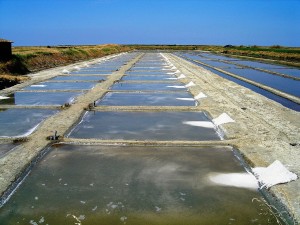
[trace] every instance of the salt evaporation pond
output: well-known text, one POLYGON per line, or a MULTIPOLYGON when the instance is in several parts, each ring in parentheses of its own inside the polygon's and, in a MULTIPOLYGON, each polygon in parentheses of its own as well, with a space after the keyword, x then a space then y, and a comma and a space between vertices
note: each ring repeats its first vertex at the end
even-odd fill
MULTIPOLYGON (((139 67, 135 66, 131 68, 130 71, 141 71, 139 72, 148 71, 159 71, 170 70, 165 68, 167 67, 162 66, 158 66, 144 67, 139 67)), ((169 66, 168 68, 170 68, 169 66)))
POLYGON ((103 75, 107 74, 108 75, 112 73, 112 71, 98 71, 94 70, 86 71, 82 71, 78 70, 80 71, 74 71, 70 72, 71 76, 73 74, 82 74, 97 75, 103 75))
POLYGON ((2 103, 1 99, 0 101, 0 105, 2 104, 17 105, 62 105, 66 103, 71 103, 82 93, 74 92, 17 92, 12 95, 10 95, 10 99, 11 99, 9 102, 5 101, 2 103))
POLYGON ((196 141, 201 140, 219 140, 221 139, 219 130, 215 128, 207 116, 202 112, 86 112, 81 121, 70 133, 68 136, 74 138, 86 138, 109 139, 136 140, 192 140, 196 141), (202 127, 192 125, 195 120, 203 123, 202 127))
POLYGON ((96 105, 107 106, 119 106, 117 105, 124 106, 195 106, 196 102, 191 94, 187 92, 165 93, 134 93, 114 92, 108 92, 102 99, 96 102, 96 105))
POLYGON ((40 123, 47 118, 52 115, 58 112, 58 110, 38 109, 0 109, 0 137, 7 137, 24 136, 28 135, 33 132, 40 123))
POLYGON ((95 146, 59 145, 56 147, 52 147, 50 152, 32 171, 25 181, 6 204, 0 210, 0 224, 46 224, 69 225, 80 224, 84 225, 107 224, 147 224, 151 225, 180 224, 262 224, 276 224, 276 220, 263 202, 262 198, 256 189, 256 184, 251 175, 246 172, 235 157, 230 147, 183 147, 95 146), (232 184, 226 185, 213 181, 220 174, 232 176, 232 184), (244 179, 239 181, 240 186, 236 186, 236 175, 244 177, 244 179))
POLYGON ((176 80, 176 77, 168 75, 149 75, 151 76, 143 75, 127 75, 122 77, 122 80, 127 81, 133 80, 131 81, 140 80, 152 81, 163 80, 172 80, 172 79, 176 80))
POLYGON ((253 80, 260 83, 279 90, 290 94, 295 96, 300 97, 300 81, 293 80, 263 72, 252 69, 247 69, 231 68, 227 69, 227 68, 222 69, 224 70, 233 73, 251 80, 253 80))
POLYGON ((126 75, 173 75, 175 74, 174 71, 150 71, 146 70, 148 71, 142 71, 144 72, 138 71, 128 71, 127 70, 126 75))
POLYGON ((155 83, 134 83, 120 82, 115 84, 109 89, 114 90, 135 90, 154 91, 186 91, 187 89, 184 85, 183 83, 175 82, 155 83))
POLYGON ((53 81, 77 81, 75 80, 79 81, 83 80, 84 81, 95 81, 106 80, 107 76, 96 76, 98 75, 92 76, 74 76, 69 75, 65 76, 58 76, 50 80, 53 81))
POLYGON ((87 90, 92 88, 97 84, 93 82, 40 82, 42 83, 38 83, 25 88, 22 90, 87 90))

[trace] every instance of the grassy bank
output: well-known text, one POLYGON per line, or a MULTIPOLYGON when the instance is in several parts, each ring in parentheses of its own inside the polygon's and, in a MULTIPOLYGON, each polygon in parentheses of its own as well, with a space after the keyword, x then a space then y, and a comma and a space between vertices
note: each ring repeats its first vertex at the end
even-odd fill
POLYGON ((112 54, 114 54, 131 50, 132 48, 128 46, 114 45, 98 45, 94 46, 51 46, 29 47, 13 47, 13 55, 10 61, 4 62, 0 62, 0 89, 11 86, 23 81, 22 75, 46 69, 69 64, 84 60, 87 60, 112 54))

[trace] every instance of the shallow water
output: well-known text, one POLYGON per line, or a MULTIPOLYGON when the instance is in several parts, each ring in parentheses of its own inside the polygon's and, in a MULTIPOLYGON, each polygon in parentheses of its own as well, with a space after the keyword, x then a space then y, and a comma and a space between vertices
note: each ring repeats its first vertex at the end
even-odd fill
MULTIPOLYGON (((192 62, 206 69, 211 71, 216 74, 220 75, 222 77, 235 82, 256 92, 263 95, 268 98, 273 100, 283 105, 284 106, 297 111, 300 111, 300 105, 289 100, 276 95, 262 89, 250 84, 230 76, 213 69, 194 62, 192 62)), ((183 54, 176 54, 179 56, 183 56, 187 57, 191 59, 196 59, 200 60, 200 58, 201 57, 186 53, 181 53, 183 54)), ((272 81, 272 79, 277 76, 270 74, 268 74, 264 77, 266 77, 266 83, 267 81, 276 82, 278 86, 278 83, 276 77, 275 79, 277 81, 272 81)), ((292 90, 297 90, 292 92, 292 94, 297 96, 298 95, 299 96, 300 91, 298 85, 293 85, 292 90)), ((283 84, 287 79, 288 83, 293 81, 290 79, 284 78, 284 80, 279 81, 279 85, 281 81, 283 84)), ((237 71, 236 70, 242 71, 242 69, 237 69, 236 67, 235 71, 237 75, 239 75, 237 71)), ((283 85, 285 90, 287 90, 288 89, 286 85, 284 84, 283 85)), ((299 81, 295 81, 298 82, 299 84, 299 81)), ((267 86, 269 86, 267 83, 267 86)), ((205 62, 207 61, 202 61, 205 62)))
POLYGON ((300 81, 293 80, 278 76, 275 76, 271 74, 259 71, 252 69, 243 69, 231 68, 229 69, 225 68, 224 70, 238 75, 246 78, 260 83, 279 90, 290 94, 295 96, 300 97, 300 81))
POLYGON ((26 136, 27 135, 35 130, 38 124, 39 124, 44 120, 50 116, 58 112, 58 110, 34 109, 5 109, 7 110, 0 109, 0 137, 26 136))
POLYGON ((77 81, 84 80, 84 81, 87 80, 95 81, 106 80, 107 78, 107 76, 73 76, 70 75, 66 76, 58 76, 48 81, 55 80, 55 81, 57 80, 70 81, 68 80, 74 81, 79 80, 77 81))
POLYGON ((35 168, 5 206, 0 209, 0 224, 30 224, 69 225, 80 224, 84 225, 105 224, 165 224, 175 225, 184 224, 262 224, 276 224, 276 221, 266 206, 258 192, 254 189, 218 185, 210 180, 211 175, 216 173, 233 174, 231 173, 246 174, 243 168, 233 154, 231 148, 211 147, 204 148, 196 147, 155 147, 105 146, 85 146, 63 145, 56 147, 52 147, 50 152, 35 168))
POLYGON ((126 75, 173 75, 175 74, 174 71, 171 71, 164 70, 160 71, 128 71, 127 70, 126 75))
POLYGON ((289 100, 276 95, 272 93, 253 85, 230 76, 208 67, 202 66, 206 69, 211 71, 216 74, 217 74, 222 77, 232 81, 243 86, 248 88, 264 96, 281 104, 286 107, 287 107, 296 111, 300 111, 300 105, 289 100))
POLYGON ((118 106, 118 105, 123 106, 195 106, 196 102, 191 94, 187 92, 165 93, 127 93, 109 92, 102 99, 97 102, 97 105, 118 106))
POLYGON ((283 68, 289 68, 282 65, 270 64, 261 62, 257 62, 248 60, 239 60, 235 62, 238 64, 244 65, 256 68, 268 69, 283 68))
POLYGON ((85 90, 93 88, 96 84, 97 83, 91 82, 40 82, 42 83, 38 83, 25 88, 23 89, 26 90, 85 90))
POLYGON ((219 140, 221 139, 215 128, 211 127, 208 128, 195 126, 184 124, 188 121, 198 121, 211 122, 204 113, 200 112, 86 112, 81 122, 72 130, 68 136, 74 138, 87 138, 110 139, 135 140, 195 140, 193 141, 202 140, 219 140))
POLYGON ((268 67, 268 70, 284 74, 289 75, 291 76, 300 78, 300 69, 286 68, 273 68, 269 69, 268 67))
POLYGON ((202 61, 205 63, 212 66, 222 68, 227 68, 236 67, 235 65, 227 63, 221 62, 210 60, 205 60, 207 61, 202 61))
POLYGON ((2 100, 0 100, 0 105, 2 104, 17 105, 62 105, 66 103, 72 103, 76 98, 77 97, 83 93, 73 92, 17 92, 12 95, 10 95, 10 99, 11 98, 9 102, 7 101, 2 103, 2 100))
POLYGON ((136 90, 159 91, 187 91, 187 88, 184 87, 184 84, 177 82, 156 83, 132 83, 121 82, 114 84, 111 88, 111 90, 136 90))
POLYGON ((127 81, 134 80, 140 80, 153 81, 151 80, 155 81, 160 80, 164 81, 173 80, 175 78, 176 80, 176 76, 168 75, 149 75, 151 76, 143 75, 126 75, 122 77, 122 80, 126 81, 129 80, 127 81))
POLYGON ((71 76, 73 74, 77 75, 75 74, 83 74, 83 75, 85 74, 90 75, 88 74, 97 75, 103 75, 108 74, 106 75, 112 74, 112 71, 92 71, 94 70, 88 71, 84 71, 78 70, 80 71, 74 71, 70 72, 71 76))

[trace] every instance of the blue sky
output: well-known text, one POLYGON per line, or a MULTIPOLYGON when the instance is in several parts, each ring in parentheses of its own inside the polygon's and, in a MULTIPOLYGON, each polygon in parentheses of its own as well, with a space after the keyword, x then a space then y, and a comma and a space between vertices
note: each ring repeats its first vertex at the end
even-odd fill
POLYGON ((14 41, 14 45, 48 45, 71 44, 103 44, 107 43, 128 44, 208 44, 223 45, 227 44, 240 45, 271 45, 300 46, 300 0, 0 0, 0 37, 14 41))

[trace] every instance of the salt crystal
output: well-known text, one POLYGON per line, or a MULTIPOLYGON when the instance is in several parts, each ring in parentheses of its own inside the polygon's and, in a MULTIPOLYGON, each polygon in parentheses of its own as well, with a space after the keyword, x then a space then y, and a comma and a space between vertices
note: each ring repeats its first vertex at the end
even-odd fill
POLYGON ((235 122, 228 114, 224 113, 223 112, 220 116, 212 120, 217 126, 228 123, 233 122, 235 122))
POLYGON ((201 92, 196 96, 195 97, 196 100, 208 97, 203 93, 201 92))
POLYGON ((45 222, 45 221, 44 217, 41 217, 39 221, 40 224, 45 222))
POLYGON ((65 68, 62 72, 62 73, 67 74, 71 73, 67 70, 65 68))
POLYGON ((187 77, 183 74, 181 74, 178 78, 178 79, 182 79, 187 77))
POLYGON ((155 206, 156 212, 162 211, 161 210, 161 208, 157 206, 155 206))
POLYGON ((206 121, 183 121, 182 123, 186 125, 194 126, 198 127, 209 128, 214 128, 215 126, 212 122, 206 121))
POLYGON ((120 221, 124 222, 128 219, 127 218, 126 216, 122 216, 120 219, 120 221))
POLYGON ((188 88, 189 87, 195 86, 194 82, 192 81, 190 82, 186 85, 184 86, 188 88))
POLYGON ((263 187, 267 187, 268 188, 274 185, 283 183, 287 183, 291 181, 295 180, 298 178, 296 174, 291 172, 278 160, 277 160, 267 167, 257 167, 252 169, 254 174, 257 178, 259 182, 263 184, 262 188, 263 187))

